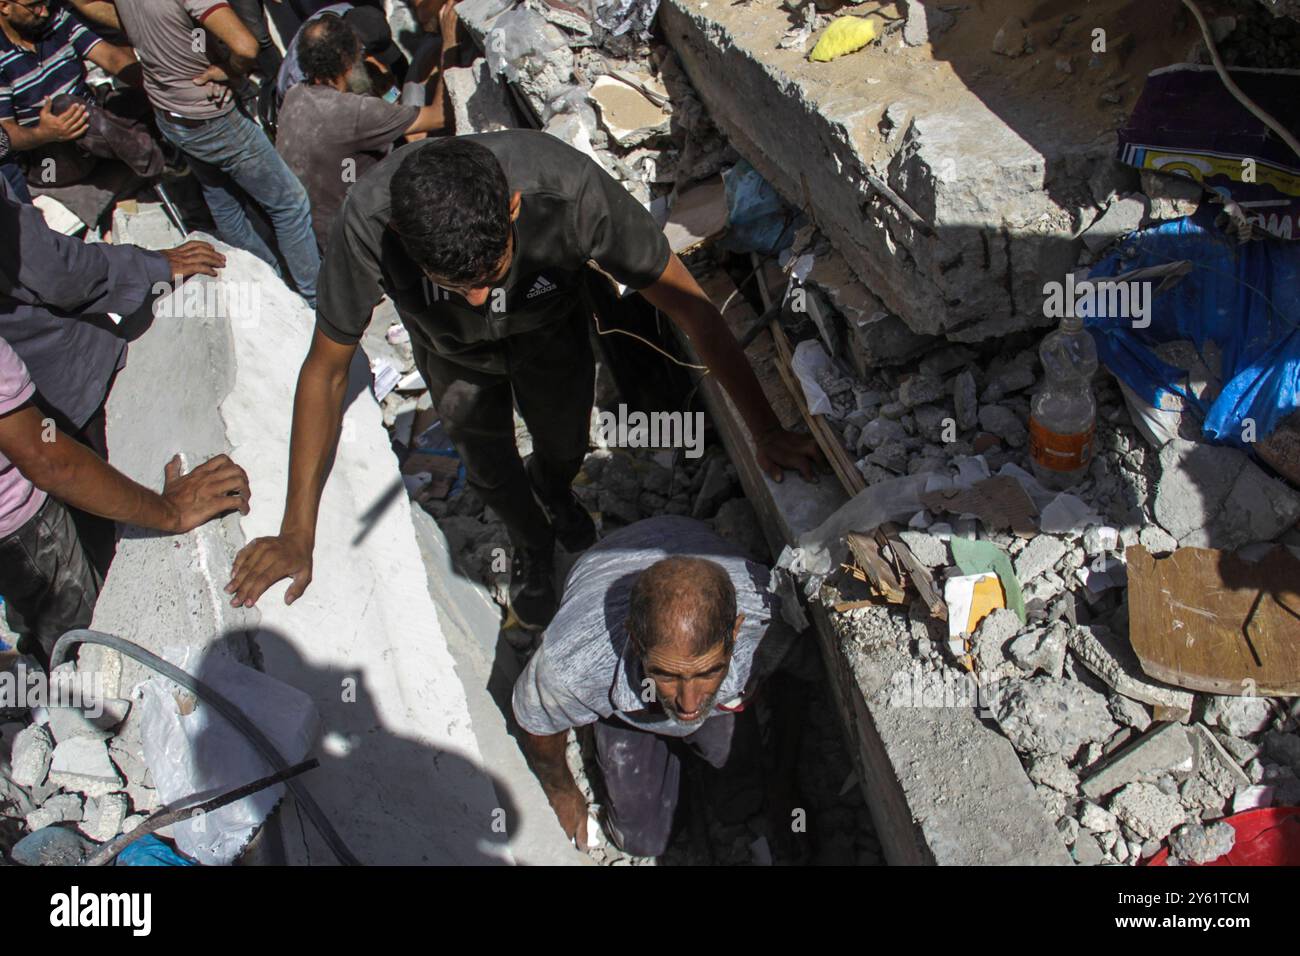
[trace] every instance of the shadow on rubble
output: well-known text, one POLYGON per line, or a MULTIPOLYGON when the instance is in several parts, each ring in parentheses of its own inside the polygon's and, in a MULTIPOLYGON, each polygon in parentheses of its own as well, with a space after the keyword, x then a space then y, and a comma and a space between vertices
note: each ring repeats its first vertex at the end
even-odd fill
MULTIPOLYGON (((487 769, 454 752, 397 734, 387 728, 382 711, 405 706, 401 699, 379 701, 364 672, 324 668, 303 658, 290 640, 276 630, 263 628, 250 640, 247 632, 229 632, 211 646, 195 674, 202 681, 214 656, 247 658, 247 646, 254 641, 253 655, 265 672, 310 697, 319 715, 319 731, 307 753, 320 760, 320 766, 299 777, 354 855, 364 864, 432 864, 495 865, 509 863, 508 836, 500 822, 517 820, 517 810, 506 789, 487 769)), ((271 832, 282 830, 285 849, 297 848, 293 856, 315 865, 333 864, 335 857, 296 801, 282 802, 271 832)), ((261 729, 275 740, 275 728, 263 725, 261 729)), ((267 853, 274 861, 279 847, 268 847, 267 853)))

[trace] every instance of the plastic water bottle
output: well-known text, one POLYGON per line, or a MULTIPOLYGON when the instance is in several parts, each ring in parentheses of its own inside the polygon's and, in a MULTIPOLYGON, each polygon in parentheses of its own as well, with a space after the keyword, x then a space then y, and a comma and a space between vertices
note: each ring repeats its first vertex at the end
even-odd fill
POLYGON ((1096 401, 1090 384, 1098 364, 1095 344, 1081 317, 1064 317, 1055 331, 1046 336, 1040 346, 1039 353, 1045 374, 1044 384, 1031 400, 1030 433, 1030 452, 1032 469, 1041 483, 1050 488, 1061 489, 1074 485, 1087 474, 1094 452, 1096 413, 1096 401))

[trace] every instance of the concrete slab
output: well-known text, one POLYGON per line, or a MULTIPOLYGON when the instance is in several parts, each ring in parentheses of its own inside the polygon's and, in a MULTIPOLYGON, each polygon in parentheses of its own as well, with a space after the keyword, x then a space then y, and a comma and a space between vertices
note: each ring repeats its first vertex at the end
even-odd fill
POLYGON ((658 21, 715 124, 791 205, 805 209, 871 291, 915 332, 972 341, 1043 323, 1042 283, 1073 268, 1081 248, 1077 236, 1108 204, 1115 192, 1138 188, 1136 173, 1114 164, 1112 131, 1149 67, 1177 60, 1192 38, 1184 25, 1152 24, 1148 12, 1125 15, 1118 3, 1092 4, 1087 18, 1066 22, 1042 4, 1005 0, 994 9, 963 7, 952 28, 912 49, 897 35, 830 63, 809 63, 801 52, 777 47, 792 18, 784 9, 694 0, 662 0, 658 21), (1037 55, 1011 60, 991 52, 995 31, 1009 12, 1022 12, 1029 22, 1037 55), (1111 38, 1105 54, 1088 52, 1088 31, 1099 24, 1111 38), (1080 65, 1074 76, 1052 66, 1058 56, 1080 65), (1134 50, 1135 19, 1151 29, 1134 50))
MULTIPOLYGON (((283 605, 284 582, 270 590, 254 611, 233 611, 222 591, 234 555, 247 539, 276 532, 283 509, 292 393, 313 325, 312 313, 259 259, 217 243, 229 260, 220 280, 229 295, 201 316, 172 315, 163 301, 150 328, 133 344, 110 403, 109 445, 115 464, 136 479, 158 488, 163 462, 179 449, 190 465, 225 450, 248 471, 253 491, 251 515, 231 516, 184 536, 165 537, 133 531, 123 540, 92 625, 161 652, 167 645, 192 643, 251 663, 311 695, 322 716, 323 735, 316 752, 323 764, 305 782, 352 850, 367 864, 570 862, 575 859, 538 786, 507 736, 498 710, 494 727, 481 687, 467 688, 466 679, 487 685, 480 672, 458 670, 457 655, 478 642, 490 647, 497 629, 483 596, 451 573, 448 561, 425 563, 425 555, 438 553, 437 528, 419 532, 372 395, 364 354, 354 364, 342 437, 322 501, 313 585, 293 607, 283 605)), ((333 857, 289 801, 281 814, 287 863, 330 863, 333 857)), ((141 219, 121 223, 117 237, 157 246, 174 242, 147 210, 141 219)), ((128 662, 123 677, 124 689, 145 675, 128 662)))

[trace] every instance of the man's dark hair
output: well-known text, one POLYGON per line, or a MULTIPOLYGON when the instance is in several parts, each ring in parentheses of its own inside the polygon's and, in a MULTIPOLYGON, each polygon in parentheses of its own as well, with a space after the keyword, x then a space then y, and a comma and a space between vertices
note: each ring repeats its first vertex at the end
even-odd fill
POLYGON ((737 608, 734 585, 724 568, 713 561, 690 557, 669 557, 656 562, 639 575, 631 590, 627 628, 638 650, 643 654, 664 643, 684 641, 691 655, 706 654, 721 643, 728 655, 732 649, 737 608))
POLYGON ((308 23, 303 29, 297 44, 297 53, 299 65, 308 82, 329 81, 348 73, 361 54, 362 46, 361 38, 351 26, 336 14, 330 12, 308 23))
POLYGON ((510 234, 510 193, 503 170, 490 149, 461 137, 448 137, 423 144, 404 159, 390 181, 391 222, 407 253, 424 271, 457 284, 482 284, 494 274, 506 251, 510 234))

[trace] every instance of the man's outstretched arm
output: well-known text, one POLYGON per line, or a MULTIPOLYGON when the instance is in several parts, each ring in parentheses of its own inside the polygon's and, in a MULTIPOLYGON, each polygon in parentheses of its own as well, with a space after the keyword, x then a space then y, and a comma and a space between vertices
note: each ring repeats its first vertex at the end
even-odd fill
POLYGON ((523 748, 530 767, 538 779, 567 837, 575 841, 580 849, 586 849, 586 822, 588 815, 587 803, 568 766, 566 755, 568 731, 541 736, 523 731, 523 748))
POLYGON ((182 476, 179 455, 166 465, 163 492, 158 494, 128 478, 71 437, 59 431, 49 436, 42 413, 32 404, 0 417, 0 450, 31 483, 69 505, 115 521, 173 533, 186 532, 218 515, 233 510, 248 514, 250 493, 246 473, 225 455, 218 455, 182 476))
POLYGON ((255 539, 238 552, 226 592, 232 595, 231 606, 251 607, 271 585, 284 578, 293 578, 284 598, 289 605, 304 593, 312 578, 312 558, 320 500, 328 466, 338 440, 350 365, 357 346, 337 343, 317 330, 299 375, 294 401, 290 443, 289 472, 285 511, 279 535, 255 539))
POLYGON ((735 403, 755 443, 759 467, 775 481, 781 481, 784 468, 797 469, 806 480, 816 481, 816 466, 824 460, 813 438, 784 429, 772 409, 744 353, 718 310, 704 293, 678 256, 673 254, 658 281, 640 291, 647 301, 663 312, 688 336, 700 358, 735 403))

